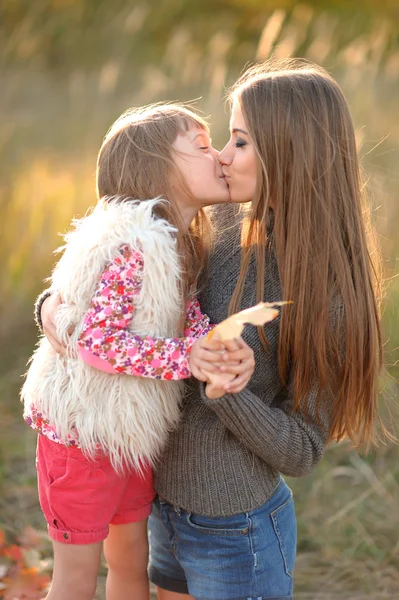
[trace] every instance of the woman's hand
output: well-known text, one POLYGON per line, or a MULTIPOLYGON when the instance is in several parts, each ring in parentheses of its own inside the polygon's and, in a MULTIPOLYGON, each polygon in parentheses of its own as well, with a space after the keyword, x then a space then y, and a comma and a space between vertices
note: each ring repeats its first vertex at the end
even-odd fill
POLYGON ((43 327, 43 332, 46 337, 53 348, 57 353, 64 356, 66 353, 66 348, 59 340, 57 336, 55 318, 58 307, 62 303, 62 299, 59 293, 52 293, 43 303, 41 310, 41 316, 43 327))
POLYGON ((223 363, 220 367, 220 373, 229 373, 235 375, 234 379, 224 387, 226 393, 238 393, 244 389, 252 377, 255 367, 255 361, 253 351, 241 337, 234 340, 224 341, 225 351, 222 356, 223 363))
POLYGON ((225 393, 237 393, 246 387, 254 371, 255 363, 253 350, 246 344, 242 338, 221 342, 216 334, 210 341, 206 336, 195 341, 190 354, 189 363, 192 374, 199 380, 205 382, 212 381, 212 386, 208 387, 207 396, 215 398, 219 397, 225 393))
POLYGON ((222 354, 224 350, 224 346, 220 341, 217 335, 216 335, 210 340, 205 336, 199 338, 193 345, 189 357, 189 365, 192 375, 197 379, 204 382, 208 381, 208 373, 219 373, 219 365, 222 360, 222 354))

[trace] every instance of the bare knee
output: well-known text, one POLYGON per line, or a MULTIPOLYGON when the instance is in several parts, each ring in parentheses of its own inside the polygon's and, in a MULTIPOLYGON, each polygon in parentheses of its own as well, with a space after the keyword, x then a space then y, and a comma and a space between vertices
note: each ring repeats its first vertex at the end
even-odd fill
POLYGON ((111 551, 105 554, 108 568, 112 572, 131 579, 136 579, 147 578, 148 552, 148 545, 139 544, 141 545, 131 545, 126 548, 127 552, 113 552, 111 551))
POLYGON ((115 526, 110 526, 110 534, 104 544, 104 552, 109 570, 123 577, 128 577, 131 579, 136 579, 147 578, 148 550, 148 542, 146 530, 146 523, 141 522, 127 525, 115 526))

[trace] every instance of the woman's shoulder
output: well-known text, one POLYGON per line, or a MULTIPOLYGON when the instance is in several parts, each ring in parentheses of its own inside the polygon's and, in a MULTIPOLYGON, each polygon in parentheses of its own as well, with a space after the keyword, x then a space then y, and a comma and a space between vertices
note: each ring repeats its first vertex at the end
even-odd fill
POLYGON ((229 203, 227 204, 213 206, 208 208, 214 231, 214 241, 211 254, 221 249, 224 254, 231 252, 235 249, 240 248, 241 228, 244 214, 240 209, 239 205, 229 203))
POLYGON ((232 203, 228 203, 215 205, 205 208, 215 227, 222 229, 227 229, 232 226, 241 224, 245 214, 242 205, 232 203))

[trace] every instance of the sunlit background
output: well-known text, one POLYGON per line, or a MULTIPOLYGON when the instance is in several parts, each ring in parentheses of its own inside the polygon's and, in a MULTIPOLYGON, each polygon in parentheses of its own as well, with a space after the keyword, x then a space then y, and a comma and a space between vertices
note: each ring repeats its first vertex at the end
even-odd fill
MULTIPOLYGON (((45 529, 36 497, 34 461, 35 434, 21 421, 21 407, 18 397, 22 374, 38 336, 32 321, 32 305, 54 263, 53 251, 60 243, 59 232, 65 232, 72 217, 81 216, 94 201, 95 156, 107 127, 126 108, 161 100, 193 100, 210 119, 215 146, 221 147, 227 140, 228 112, 224 103, 225 90, 248 64, 271 56, 302 56, 324 65, 339 80, 351 108, 377 230, 383 252, 386 282, 384 309, 384 333, 386 360, 392 378, 383 384, 385 401, 392 405, 397 388, 399 332, 398 234, 399 218, 399 2, 378 0, 293 2, 289 0, 2 0, 0 11, 0 228, 1 310, 0 403, 1 407, 0 466, 0 526, 11 544, 26 526, 45 529)), ((299 555, 296 576, 297 597, 308 600, 399 598, 399 449, 392 445, 379 449, 370 456, 359 456, 346 444, 329 449, 321 465, 308 477, 290 482, 295 492, 299 521, 299 555)), ((51 567, 49 548, 45 545, 36 556, 44 570, 51 567)))

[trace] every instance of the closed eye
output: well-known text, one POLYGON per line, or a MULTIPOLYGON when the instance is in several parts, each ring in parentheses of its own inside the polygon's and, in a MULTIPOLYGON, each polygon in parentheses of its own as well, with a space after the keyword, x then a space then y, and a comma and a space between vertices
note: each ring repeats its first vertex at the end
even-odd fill
POLYGON ((239 148, 244 146, 247 145, 247 142, 241 139, 237 139, 235 143, 234 144, 235 147, 239 148))

